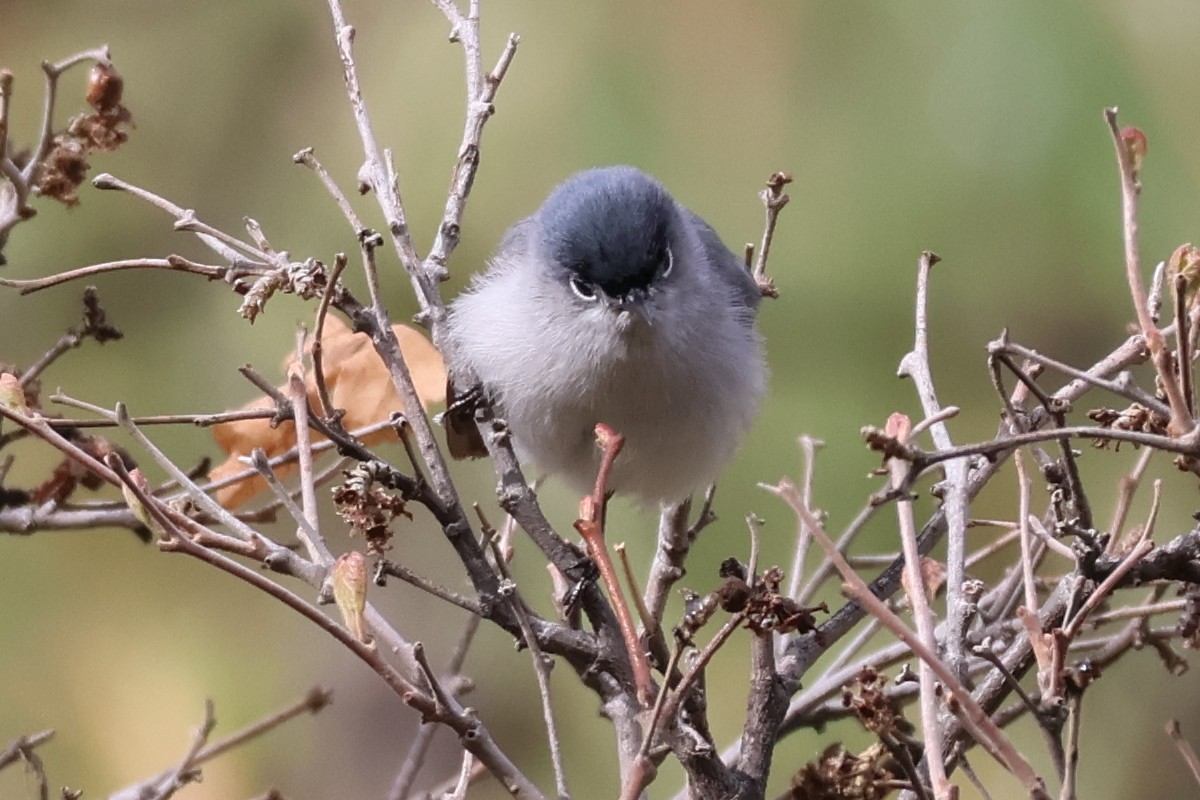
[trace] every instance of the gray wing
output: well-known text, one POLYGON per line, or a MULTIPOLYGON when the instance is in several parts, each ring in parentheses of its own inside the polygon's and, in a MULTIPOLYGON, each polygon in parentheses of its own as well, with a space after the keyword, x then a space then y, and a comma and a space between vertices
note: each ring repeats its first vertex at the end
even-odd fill
POLYGON ((744 261, 727 248, 713 228, 699 216, 687 208, 681 210, 694 228, 701 242, 708 260, 712 265, 714 272, 726 287, 730 294, 732 301, 741 306, 748 312, 748 318, 752 320, 762 296, 744 261))

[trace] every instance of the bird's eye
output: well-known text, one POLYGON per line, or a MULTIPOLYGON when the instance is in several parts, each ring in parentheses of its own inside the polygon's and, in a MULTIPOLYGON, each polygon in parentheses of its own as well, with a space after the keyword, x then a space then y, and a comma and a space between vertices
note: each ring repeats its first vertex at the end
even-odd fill
POLYGON ((590 283, 577 276, 572 276, 569 281, 571 288, 576 295, 582 299, 589 301, 595 300, 597 296, 596 287, 590 283))
POLYGON ((669 276, 673 270, 674 264, 673 252, 668 245, 665 250, 665 256, 663 260, 663 265, 661 269, 660 278, 665 278, 669 276))

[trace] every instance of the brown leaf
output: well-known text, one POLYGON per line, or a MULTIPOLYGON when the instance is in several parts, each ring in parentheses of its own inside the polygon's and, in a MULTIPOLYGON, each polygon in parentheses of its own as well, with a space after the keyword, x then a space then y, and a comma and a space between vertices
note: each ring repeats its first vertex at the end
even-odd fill
MULTIPOLYGON (((393 412, 414 413, 404 408, 392 385, 387 369, 376 353, 367 334, 353 332, 336 317, 328 317, 322 343, 325 374, 333 405, 346 411, 344 423, 348 429, 361 427, 386 418, 393 412)), ((408 326, 397 324, 393 328, 423 407, 445 401, 446 372, 442 356, 420 332, 408 326)), ((310 377, 309 392, 310 402, 316 402, 316 393, 310 377)))
MULTIPOLYGON (((367 334, 352 332, 339 318, 326 317, 322 346, 322 362, 331 403, 345 412, 342 422, 348 431, 385 420, 394 412, 407 413, 391 382, 387 369, 376 353, 367 334)), ((269 457, 283 453, 296 445, 295 423, 286 421, 272 428, 268 419, 251 419, 220 424, 213 428, 214 439, 230 458, 209 472, 210 479, 216 481, 244 471, 246 467, 237 459, 260 447, 269 457)), ((446 382, 445 368, 441 355, 421 333, 410 327, 398 324, 393 326, 423 408, 443 400, 446 382)), ((219 490, 215 496, 226 509, 239 507, 265 488, 265 482, 257 475, 219 490)), ((320 408, 313 371, 306 373, 306 390, 310 406, 320 408)), ((369 446, 393 435, 388 429, 361 437, 369 446)), ((274 407, 270 398, 261 397, 245 405, 244 409, 274 407)), ((293 353, 285 361, 285 366, 294 359, 293 353)), ((314 433, 314 441, 323 438, 314 433)))
MULTIPOLYGON (((942 563, 927 557, 921 557, 919 563, 921 578, 925 595, 930 598, 935 597, 945 581, 946 568, 942 563)), ((908 573, 906 569, 901 575, 901 583, 906 593, 911 594, 912 588, 908 579, 908 573)))

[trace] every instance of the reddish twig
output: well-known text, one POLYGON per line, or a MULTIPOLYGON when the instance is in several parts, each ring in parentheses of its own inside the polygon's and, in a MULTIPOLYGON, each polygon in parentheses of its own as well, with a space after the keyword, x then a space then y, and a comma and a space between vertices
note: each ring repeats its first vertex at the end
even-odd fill
POLYGON ((635 623, 624 595, 616 570, 608 553, 605 541, 605 514, 608 497, 608 482, 614 463, 624 444, 624 437, 602 423, 596 426, 597 442, 603 451, 593 494, 584 498, 580 504, 580 518, 573 524, 584 540, 589 556, 597 565, 616 614, 632 670, 639 701, 643 706, 648 707, 653 703, 655 694, 648 659, 642 647, 635 623))
MULTIPOLYGON (((1170 432, 1178 436, 1192 430, 1194 423, 1177 379, 1170 365, 1170 355, 1163 338, 1152 318, 1141 274, 1139 248, 1138 199, 1141 187, 1139 179, 1140 164, 1145 152, 1145 135, 1133 128, 1123 130, 1118 127, 1116 107, 1104 109, 1104 116, 1113 139, 1121 181, 1122 213, 1122 224, 1127 281, 1141 332, 1171 409, 1170 432)), ((1190 365, 1179 365, 1180 370, 1189 369, 1190 365)))

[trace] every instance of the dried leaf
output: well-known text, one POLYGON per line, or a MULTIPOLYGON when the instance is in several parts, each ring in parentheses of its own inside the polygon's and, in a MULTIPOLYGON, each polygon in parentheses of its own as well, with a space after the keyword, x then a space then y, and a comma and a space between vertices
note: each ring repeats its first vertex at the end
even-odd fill
MULTIPOLYGON (((322 361, 331 404, 345 411, 341 422, 349 431, 388 419, 391 414, 408 412, 394 389, 386 367, 375 352, 367 334, 352 332, 339 318, 327 317, 322 344, 322 361)), ((296 445, 295 424, 288 420, 272 428, 268 419, 251 419, 219 424, 212 429, 218 445, 229 457, 209 473, 210 479, 216 481, 244 471, 246 466, 237 459, 260 447, 269 457, 283 453, 296 445)), ((443 402, 446 382, 445 368, 441 355, 421 333, 410 327, 398 324, 393 327, 422 405, 443 402)), ((215 496, 225 508, 238 508, 267 487, 260 477, 254 476, 219 490, 215 496)), ((310 371, 306 377, 306 392, 311 405, 316 409, 319 403, 314 374, 310 371)), ((274 402, 263 396, 245 405, 243 409, 272 408, 274 402)), ((392 436, 391 431, 384 430, 362 437, 365 443, 373 444, 392 436)), ((285 365, 294 359, 293 353, 285 361, 285 365)))
POLYGON ((393 534, 389 525, 397 516, 404 516, 411 520, 413 515, 407 511, 404 497, 391 492, 375 481, 373 471, 364 464, 359 464, 355 468, 345 471, 346 480, 330 490, 339 515, 351 526, 351 534, 361 533, 367 541, 368 552, 381 556, 392 547, 390 543, 393 534))

